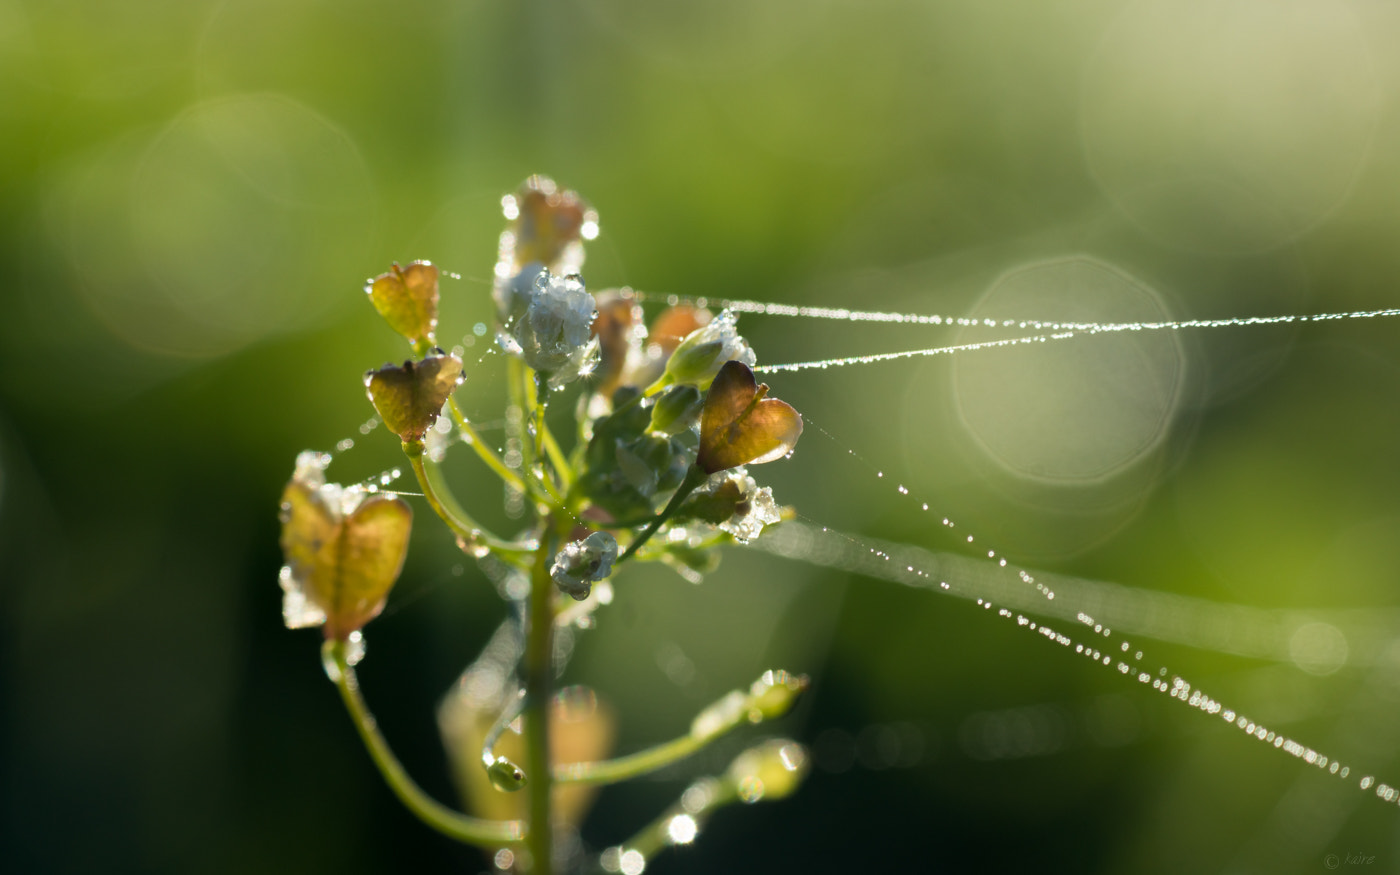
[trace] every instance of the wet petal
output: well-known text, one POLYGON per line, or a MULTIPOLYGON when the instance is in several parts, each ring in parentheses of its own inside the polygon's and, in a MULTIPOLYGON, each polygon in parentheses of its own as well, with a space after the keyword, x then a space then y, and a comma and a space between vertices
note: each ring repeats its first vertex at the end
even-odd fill
POLYGON ((537 278, 532 296, 525 310, 512 326, 506 352, 521 356, 532 369, 558 377, 552 385, 561 385, 579 377, 596 363, 598 340, 592 335, 591 326, 597 315, 596 301, 587 291, 579 276, 556 277, 545 271, 537 278))
POLYGON ((595 532, 583 539, 569 543, 555 556, 551 570, 551 577, 560 590, 580 601, 588 597, 593 583, 605 579, 610 573, 618 555, 618 545, 616 539, 608 532, 595 532))

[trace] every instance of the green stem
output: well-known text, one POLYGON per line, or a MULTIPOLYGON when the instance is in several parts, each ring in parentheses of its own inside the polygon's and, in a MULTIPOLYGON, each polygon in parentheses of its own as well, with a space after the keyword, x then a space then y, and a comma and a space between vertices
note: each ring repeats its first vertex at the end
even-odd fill
POLYGON ((394 793, 407 808, 424 823, 450 838, 489 849, 520 842, 529 838, 524 825, 518 821, 492 821, 471 817, 449 809, 424 793, 408 775, 379 731, 376 721, 363 699, 354 670, 347 662, 343 641, 327 641, 323 647, 323 658, 359 733, 375 764, 394 793))
POLYGON ((627 560, 654 535, 657 530, 674 514, 686 497, 706 481, 709 475, 696 465, 692 465, 687 472, 683 481, 665 507, 631 543, 618 560, 619 564, 627 560))
POLYGON ((544 436, 546 431, 545 420, 545 405, 540 400, 540 389, 545 380, 545 375, 538 372, 527 372, 526 383, 524 387, 526 404, 532 418, 532 426, 534 458, 539 459, 544 457, 544 436))
POLYGON ((564 485, 562 492, 546 474, 538 477, 540 484, 556 506, 564 506, 563 493, 567 492, 572 480, 570 465, 547 425, 545 416, 547 404, 540 401, 540 393, 545 381, 544 376, 534 371, 534 379, 529 378, 532 372, 526 370, 525 400, 532 419, 534 437, 533 448, 535 460, 540 460, 547 457, 564 485))
POLYGON ((561 482, 560 492, 567 493, 572 486, 574 478, 572 468, 566 455, 549 429, 548 430, 541 415, 540 424, 543 434, 544 448, 561 482))
POLYGON ((647 774, 687 758, 702 749, 714 736, 707 738, 686 735, 633 754, 606 761, 586 763, 573 763, 561 765, 554 769, 554 780, 561 783, 594 784, 599 785, 616 783, 647 774))
POLYGON ((761 677, 747 692, 735 690, 709 705, 697 715, 686 735, 636 753, 606 761, 560 765, 553 771, 554 780, 561 783, 610 784, 647 774, 691 756, 716 739, 745 724, 756 724, 782 715, 808 683, 806 677, 795 677, 783 672, 772 672, 761 677), (783 687, 789 692, 784 696, 783 687))
POLYGON ((454 397, 449 397, 449 404, 454 420, 465 443, 471 446, 488 467, 510 486, 522 492, 525 490, 524 482, 517 473, 508 468, 503 461, 481 438, 454 397))
POLYGON ((734 788, 726 782, 714 781, 712 789, 705 802, 694 811, 690 811, 678 804, 673 805, 626 842, 622 847, 639 852, 649 863, 656 854, 673 844, 670 834, 670 821, 677 816, 688 813, 698 824, 703 824, 715 810, 737 801, 738 795, 734 788))
POLYGON ((663 372, 663 374, 643 390, 641 397, 651 397, 671 386, 674 382, 669 372, 663 372))
POLYGON ((552 778, 549 717, 553 682, 553 601, 555 586, 549 572, 556 537, 547 530, 542 533, 542 543, 537 551, 531 578, 524 663, 526 702, 525 714, 527 747, 525 769, 528 780, 530 832, 528 846, 532 862, 532 875, 550 875, 552 868, 552 831, 551 796, 552 778))
POLYGON ((424 444, 420 441, 402 443, 403 448, 427 501, 434 511, 448 526, 450 530, 470 548, 485 547, 500 553, 518 557, 532 552, 531 545, 503 540, 483 529, 473 521, 448 489, 436 465, 425 461, 424 444))

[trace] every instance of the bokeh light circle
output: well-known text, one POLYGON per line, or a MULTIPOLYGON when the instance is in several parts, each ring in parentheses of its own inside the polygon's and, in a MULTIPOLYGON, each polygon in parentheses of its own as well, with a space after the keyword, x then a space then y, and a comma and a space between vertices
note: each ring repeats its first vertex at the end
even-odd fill
POLYGON ((154 135, 129 135, 80 165, 58 186, 59 226, 88 307, 114 335, 142 351, 201 358, 223 354, 267 335, 302 328, 352 296, 323 279, 329 269, 339 274, 359 260, 374 227, 372 186, 358 149, 339 127, 304 104, 279 94, 245 94, 209 100, 190 106, 154 135))
MULTIPOLYGON (((999 469, 1016 477, 1048 484, 1082 485, 1102 481, 1147 456, 1164 438, 1182 398, 1184 358, 1177 336, 1165 331, 1112 333, 959 354, 953 368, 955 405, 967 435, 999 469)), ((1070 322, 1154 322, 1170 318, 1156 292, 1115 268, 1088 257, 1078 256, 1021 267, 998 278, 970 313, 978 319, 1040 319, 1070 322)), ((1014 326, 1006 328, 965 327, 956 342, 963 343, 1043 333, 1014 326)))

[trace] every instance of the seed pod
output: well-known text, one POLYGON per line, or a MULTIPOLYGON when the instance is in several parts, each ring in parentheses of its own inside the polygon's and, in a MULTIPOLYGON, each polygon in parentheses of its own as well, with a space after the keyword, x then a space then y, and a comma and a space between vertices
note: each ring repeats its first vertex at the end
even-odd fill
POLYGON ((406 443, 420 441, 433 425, 452 392, 464 379, 462 361, 456 356, 435 350, 421 361, 405 361, 402 366, 387 364, 379 369, 367 372, 364 379, 368 396, 387 428, 406 443))
POLYGON ((735 790, 742 801, 750 804, 765 799, 774 800, 788 796, 798 788, 807 772, 809 760, 804 746, 787 739, 773 739, 740 754, 732 763, 726 773, 725 778, 735 790))
POLYGON ((781 458, 793 450, 804 428, 801 416, 786 402, 765 397, 769 386, 757 383, 750 366, 733 360, 722 367, 709 389, 701 416, 701 437, 696 463, 703 471, 710 474, 742 465, 759 464, 781 458))
POLYGON ((293 478, 284 490, 281 508, 282 527, 281 544, 285 561, 280 580, 284 593, 284 620, 290 628, 323 624, 326 639, 345 640, 380 613, 405 560, 413 512, 403 499, 384 493, 373 493, 324 482, 323 463, 303 453, 293 478))
POLYGON ((431 342, 437 324, 439 295, 439 269, 427 261, 415 261, 403 269, 395 262, 389 272, 382 274, 370 281, 365 290, 374 306, 391 328, 412 342, 424 341, 431 342))

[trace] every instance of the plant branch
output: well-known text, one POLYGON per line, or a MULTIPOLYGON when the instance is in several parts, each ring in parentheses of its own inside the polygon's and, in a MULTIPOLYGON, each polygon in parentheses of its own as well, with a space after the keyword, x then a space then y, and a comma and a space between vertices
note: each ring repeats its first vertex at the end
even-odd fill
POLYGON ((528 838, 526 828, 520 821, 492 821, 471 817, 448 808, 425 794, 408 775, 379 731, 376 720, 363 699, 354 670, 347 662, 343 641, 325 641, 322 652, 327 671, 338 688, 344 703, 372 759, 393 792, 410 811, 428 826, 453 839, 490 849, 510 844, 517 844, 528 838))
POLYGON ((547 529, 542 535, 532 571, 524 655, 526 742, 525 772, 528 780, 530 837, 528 844, 534 875, 549 875, 552 871, 552 841, 550 729, 549 720, 553 681, 553 601, 555 586, 550 574, 552 551, 556 539, 547 529))
POLYGON ((745 692, 734 690, 705 708, 695 717, 687 734, 636 753, 606 761, 564 764, 554 769, 554 779, 560 783, 610 784, 641 776, 685 759, 742 724, 756 724, 785 714, 795 696, 807 687, 807 679, 782 672, 769 672, 745 692))
POLYGON ((696 465, 692 465, 686 474, 684 479, 665 507, 629 545, 626 550, 618 559, 618 564, 624 562, 637 552, 676 511, 684 500, 697 488, 705 482, 709 475, 696 465))
POLYGON ((420 441, 402 443, 403 448, 427 501, 434 511, 448 526, 451 531, 469 547, 487 547, 496 552, 517 556, 531 553, 531 545, 504 540, 483 529, 469 517, 443 481, 436 465, 424 460, 424 444, 420 441))
POLYGON ((463 441, 468 444, 487 465, 495 473, 510 486, 523 492, 525 488, 524 482, 518 474, 505 465, 504 461, 484 442, 467 417, 455 397, 449 397, 449 404, 454 421, 463 437, 463 441))

